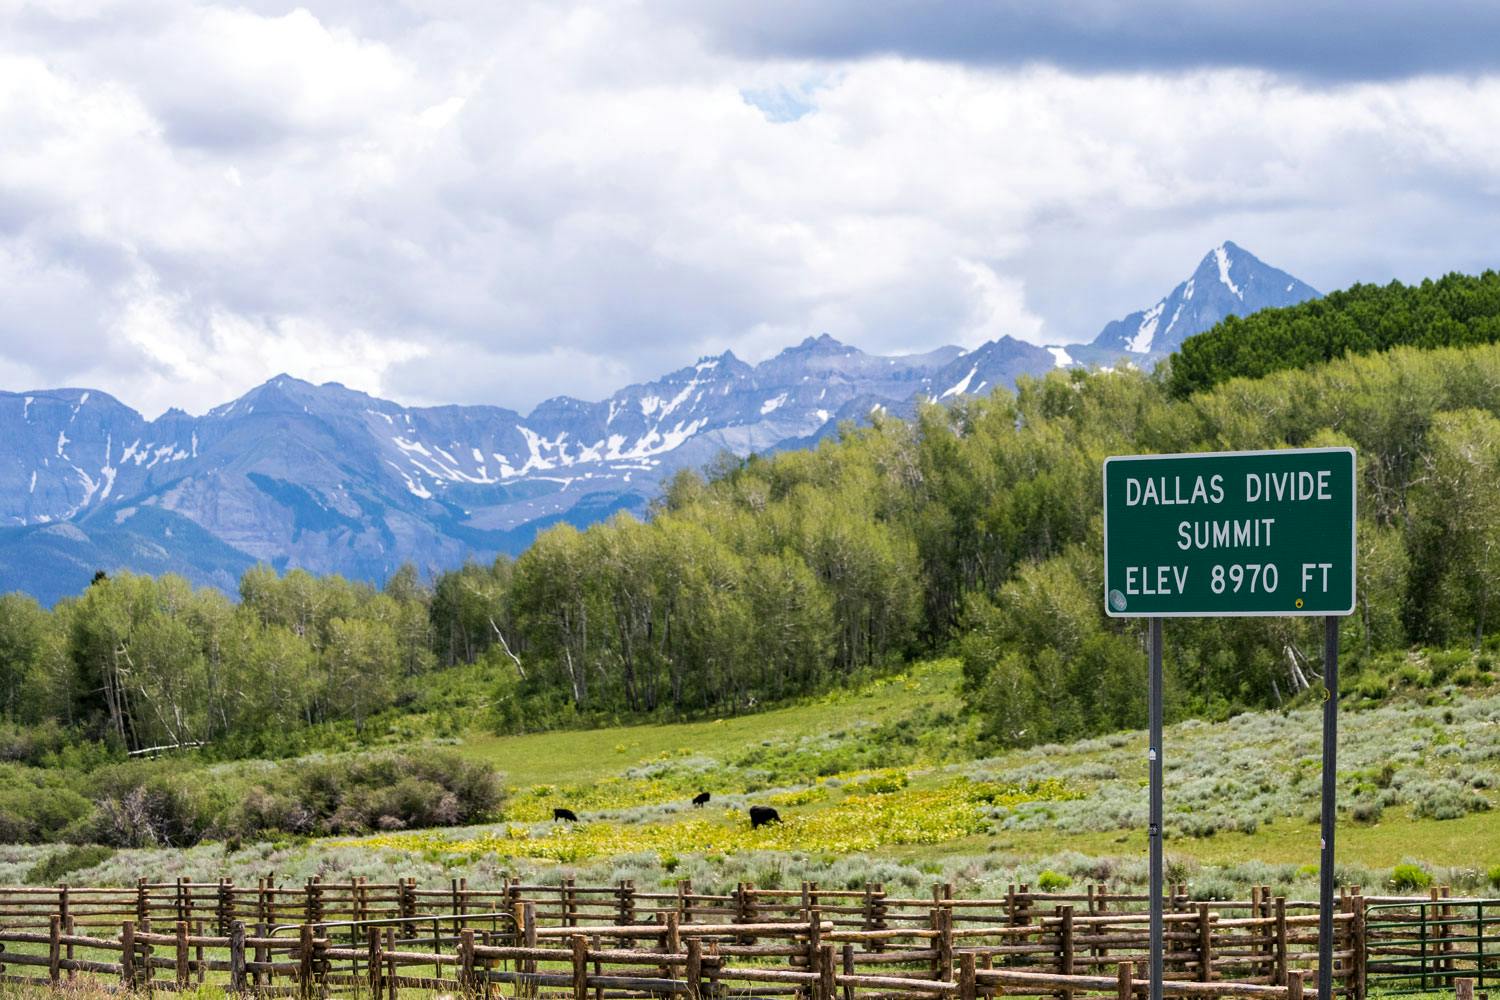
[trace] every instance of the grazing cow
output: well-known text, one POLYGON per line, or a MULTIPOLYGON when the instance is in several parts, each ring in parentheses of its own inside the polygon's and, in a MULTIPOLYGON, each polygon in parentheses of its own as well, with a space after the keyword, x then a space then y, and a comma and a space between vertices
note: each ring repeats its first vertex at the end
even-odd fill
POLYGON ((559 808, 553 809, 553 817, 554 821, 578 822, 578 817, 574 812, 566 808, 559 808))
POLYGON ((700 807, 707 804, 710 800, 710 792, 704 791, 695 796, 692 800, 692 804, 696 807, 700 807))
POLYGON ((770 823, 778 823, 782 820, 775 808, 764 806, 752 806, 749 811, 752 830, 770 823))

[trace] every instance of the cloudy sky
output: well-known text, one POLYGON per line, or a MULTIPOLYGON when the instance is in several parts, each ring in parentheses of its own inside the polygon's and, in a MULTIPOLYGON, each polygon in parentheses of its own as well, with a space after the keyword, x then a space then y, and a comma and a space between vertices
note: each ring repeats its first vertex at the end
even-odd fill
POLYGON ((523 408, 559 392, 589 398, 727 348, 752 361, 822 330, 872 351, 903 352, 1012 335, 1049 343, 1090 339, 1106 321, 1156 300, 1226 238, 1322 289, 1495 266, 1500 186, 1500 7, 1452 2, 1441 15, 1408 3, 1037 0, 819 0, 609 2, 428 0, 193 3, 176 0, 0 0, 0 389, 80 385, 106 390, 153 416, 173 404, 198 413, 283 370, 316 381, 335 380, 408 403, 487 402, 523 408))

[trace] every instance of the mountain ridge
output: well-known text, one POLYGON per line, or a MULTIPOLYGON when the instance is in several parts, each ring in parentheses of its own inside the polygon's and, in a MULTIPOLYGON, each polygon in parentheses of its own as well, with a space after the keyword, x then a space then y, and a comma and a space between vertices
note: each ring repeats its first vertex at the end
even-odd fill
POLYGON ((909 416, 923 399, 941 402, 1013 386, 1018 377, 1081 364, 1149 366, 1169 354, 1198 325, 1253 306, 1316 291, 1227 242, 1206 254, 1192 276, 1152 307, 1111 322, 1087 345, 1041 346, 1004 336, 969 350, 952 345, 903 356, 872 355, 822 332, 752 366, 727 350, 591 402, 560 394, 541 401, 527 413, 489 404, 409 407, 333 382, 317 384, 283 373, 196 417, 174 407, 151 421, 110 394, 90 387, 0 392, 0 426, 8 431, 0 452, 0 590, 24 589, 49 602, 81 588, 97 568, 179 572, 196 582, 233 590, 237 573, 258 561, 379 581, 407 560, 431 574, 469 559, 518 552, 541 528, 564 521, 582 526, 624 510, 643 516, 662 482, 679 469, 701 467, 725 451, 738 455, 806 446, 834 432, 841 420, 866 420, 877 410, 909 416))

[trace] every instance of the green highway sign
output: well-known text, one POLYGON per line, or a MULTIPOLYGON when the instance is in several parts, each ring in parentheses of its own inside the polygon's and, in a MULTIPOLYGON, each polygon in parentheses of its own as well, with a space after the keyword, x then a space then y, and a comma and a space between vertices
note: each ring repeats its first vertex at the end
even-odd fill
POLYGON ((1271 451, 1111 457, 1104 462, 1105 607, 1111 617, 1168 617, 1346 615, 1353 612, 1355 595, 1355 454, 1349 447, 1271 451))

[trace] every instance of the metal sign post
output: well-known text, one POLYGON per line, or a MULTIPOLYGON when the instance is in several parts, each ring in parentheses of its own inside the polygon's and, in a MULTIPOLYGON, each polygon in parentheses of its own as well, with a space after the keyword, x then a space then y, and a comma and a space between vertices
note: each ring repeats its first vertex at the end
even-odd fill
POLYGON ((1329 1000, 1332 996, 1334 921, 1333 917, 1336 807, 1339 620, 1331 615, 1325 618, 1324 655, 1324 710, 1323 715, 1320 883, 1318 993, 1319 1000, 1329 1000))
POLYGON ((1162 741, 1163 735, 1162 618, 1150 618, 1149 736, 1150 748, 1148 753, 1150 796, 1148 838, 1149 842, 1150 1000, 1162 1000, 1164 919, 1163 914, 1163 779, 1162 741))
POLYGON ((1150 1000, 1161 1000, 1163 993, 1163 617, 1324 616, 1325 653, 1318 991, 1319 1000, 1332 1000, 1334 851, 1336 813, 1338 616, 1352 614, 1355 603, 1356 460, 1351 448, 1111 457, 1104 462, 1104 593, 1106 613, 1112 617, 1143 617, 1150 620, 1149 733, 1150 1000))

